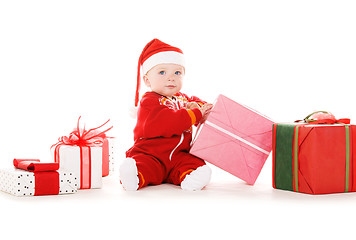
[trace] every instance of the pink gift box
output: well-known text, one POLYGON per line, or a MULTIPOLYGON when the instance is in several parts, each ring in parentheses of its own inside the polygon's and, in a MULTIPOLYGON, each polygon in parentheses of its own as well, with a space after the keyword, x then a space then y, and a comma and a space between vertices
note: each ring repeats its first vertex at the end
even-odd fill
POLYGON ((222 95, 219 95, 212 109, 205 122, 199 126, 196 135, 195 135, 190 153, 226 171, 243 180, 249 184, 253 185, 261 171, 263 166, 271 151, 272 147, 272 131, 273 121, 267 117, 248 107, 240 104, 222 95))

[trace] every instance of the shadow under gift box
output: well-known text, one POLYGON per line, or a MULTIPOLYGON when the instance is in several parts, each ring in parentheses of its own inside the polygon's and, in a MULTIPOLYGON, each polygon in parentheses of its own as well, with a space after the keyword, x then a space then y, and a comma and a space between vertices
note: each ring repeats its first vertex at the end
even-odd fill
POLYGON ((272 148, 272 129, 273 121, 267 117, 248 107, 240 104, 220 94, 214 104, 214 105, 205 122, 199 126, 196 135, 195 135, 190 153, 226 171, 252 185, 254 184, 262 169, 264 164, 270 153, 272 148))
POLYGON ((356 126, 348 124, 331 124, 333 125, 317 124, 283 123, 274 124, 273 131, 273 164, 272 168, 273 174, 273 187, 279 189, 311 194, 321 194, 350 192, 356 190, 356 163, 356 126))

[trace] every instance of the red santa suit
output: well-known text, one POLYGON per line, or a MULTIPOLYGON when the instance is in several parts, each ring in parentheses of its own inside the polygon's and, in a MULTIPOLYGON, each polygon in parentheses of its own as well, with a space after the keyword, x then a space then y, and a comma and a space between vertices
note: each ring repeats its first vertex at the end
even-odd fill
POLYGON ((137 123, 134 132, 134 145, 126 153, 126 157, 135 159, 138 172, 139 180, 139 189, 149 184, 154 185, 166 182, 178 185, 183 181, 186 175, 201 166, 205 165, 204 161, 194 156, 189 153, 192 136, 192 126, 198 124, 202 117, 201 111, 197 108, 193 109, 186 109, 187 102, 196 102, 201 106, 206 103, 195 97, 190 97, 180 92, 174 95, 172 99, 166 97, 153 92, 147 92, 141 99, 137 114, 137 123))

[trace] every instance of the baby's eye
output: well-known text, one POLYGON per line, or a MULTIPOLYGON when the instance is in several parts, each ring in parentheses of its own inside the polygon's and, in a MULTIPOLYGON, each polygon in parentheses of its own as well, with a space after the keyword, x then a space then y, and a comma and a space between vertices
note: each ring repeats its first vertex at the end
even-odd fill
POLYGON ((177 75, 181 75, 181 71, 176 71, 175 74, 177 75))
POLYGON ((158 73, 161 75, 165 75, 165 70, 164 72, 163 70, 158 73))

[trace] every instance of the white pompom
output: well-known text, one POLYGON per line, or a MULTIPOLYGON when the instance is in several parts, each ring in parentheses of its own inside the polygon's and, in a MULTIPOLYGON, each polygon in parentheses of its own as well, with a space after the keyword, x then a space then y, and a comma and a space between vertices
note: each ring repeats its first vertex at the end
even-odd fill
POLYGON ((137 113, 138 107, 130 107, 129 113, 130 117, 135 118, 137 118, 137 113))

